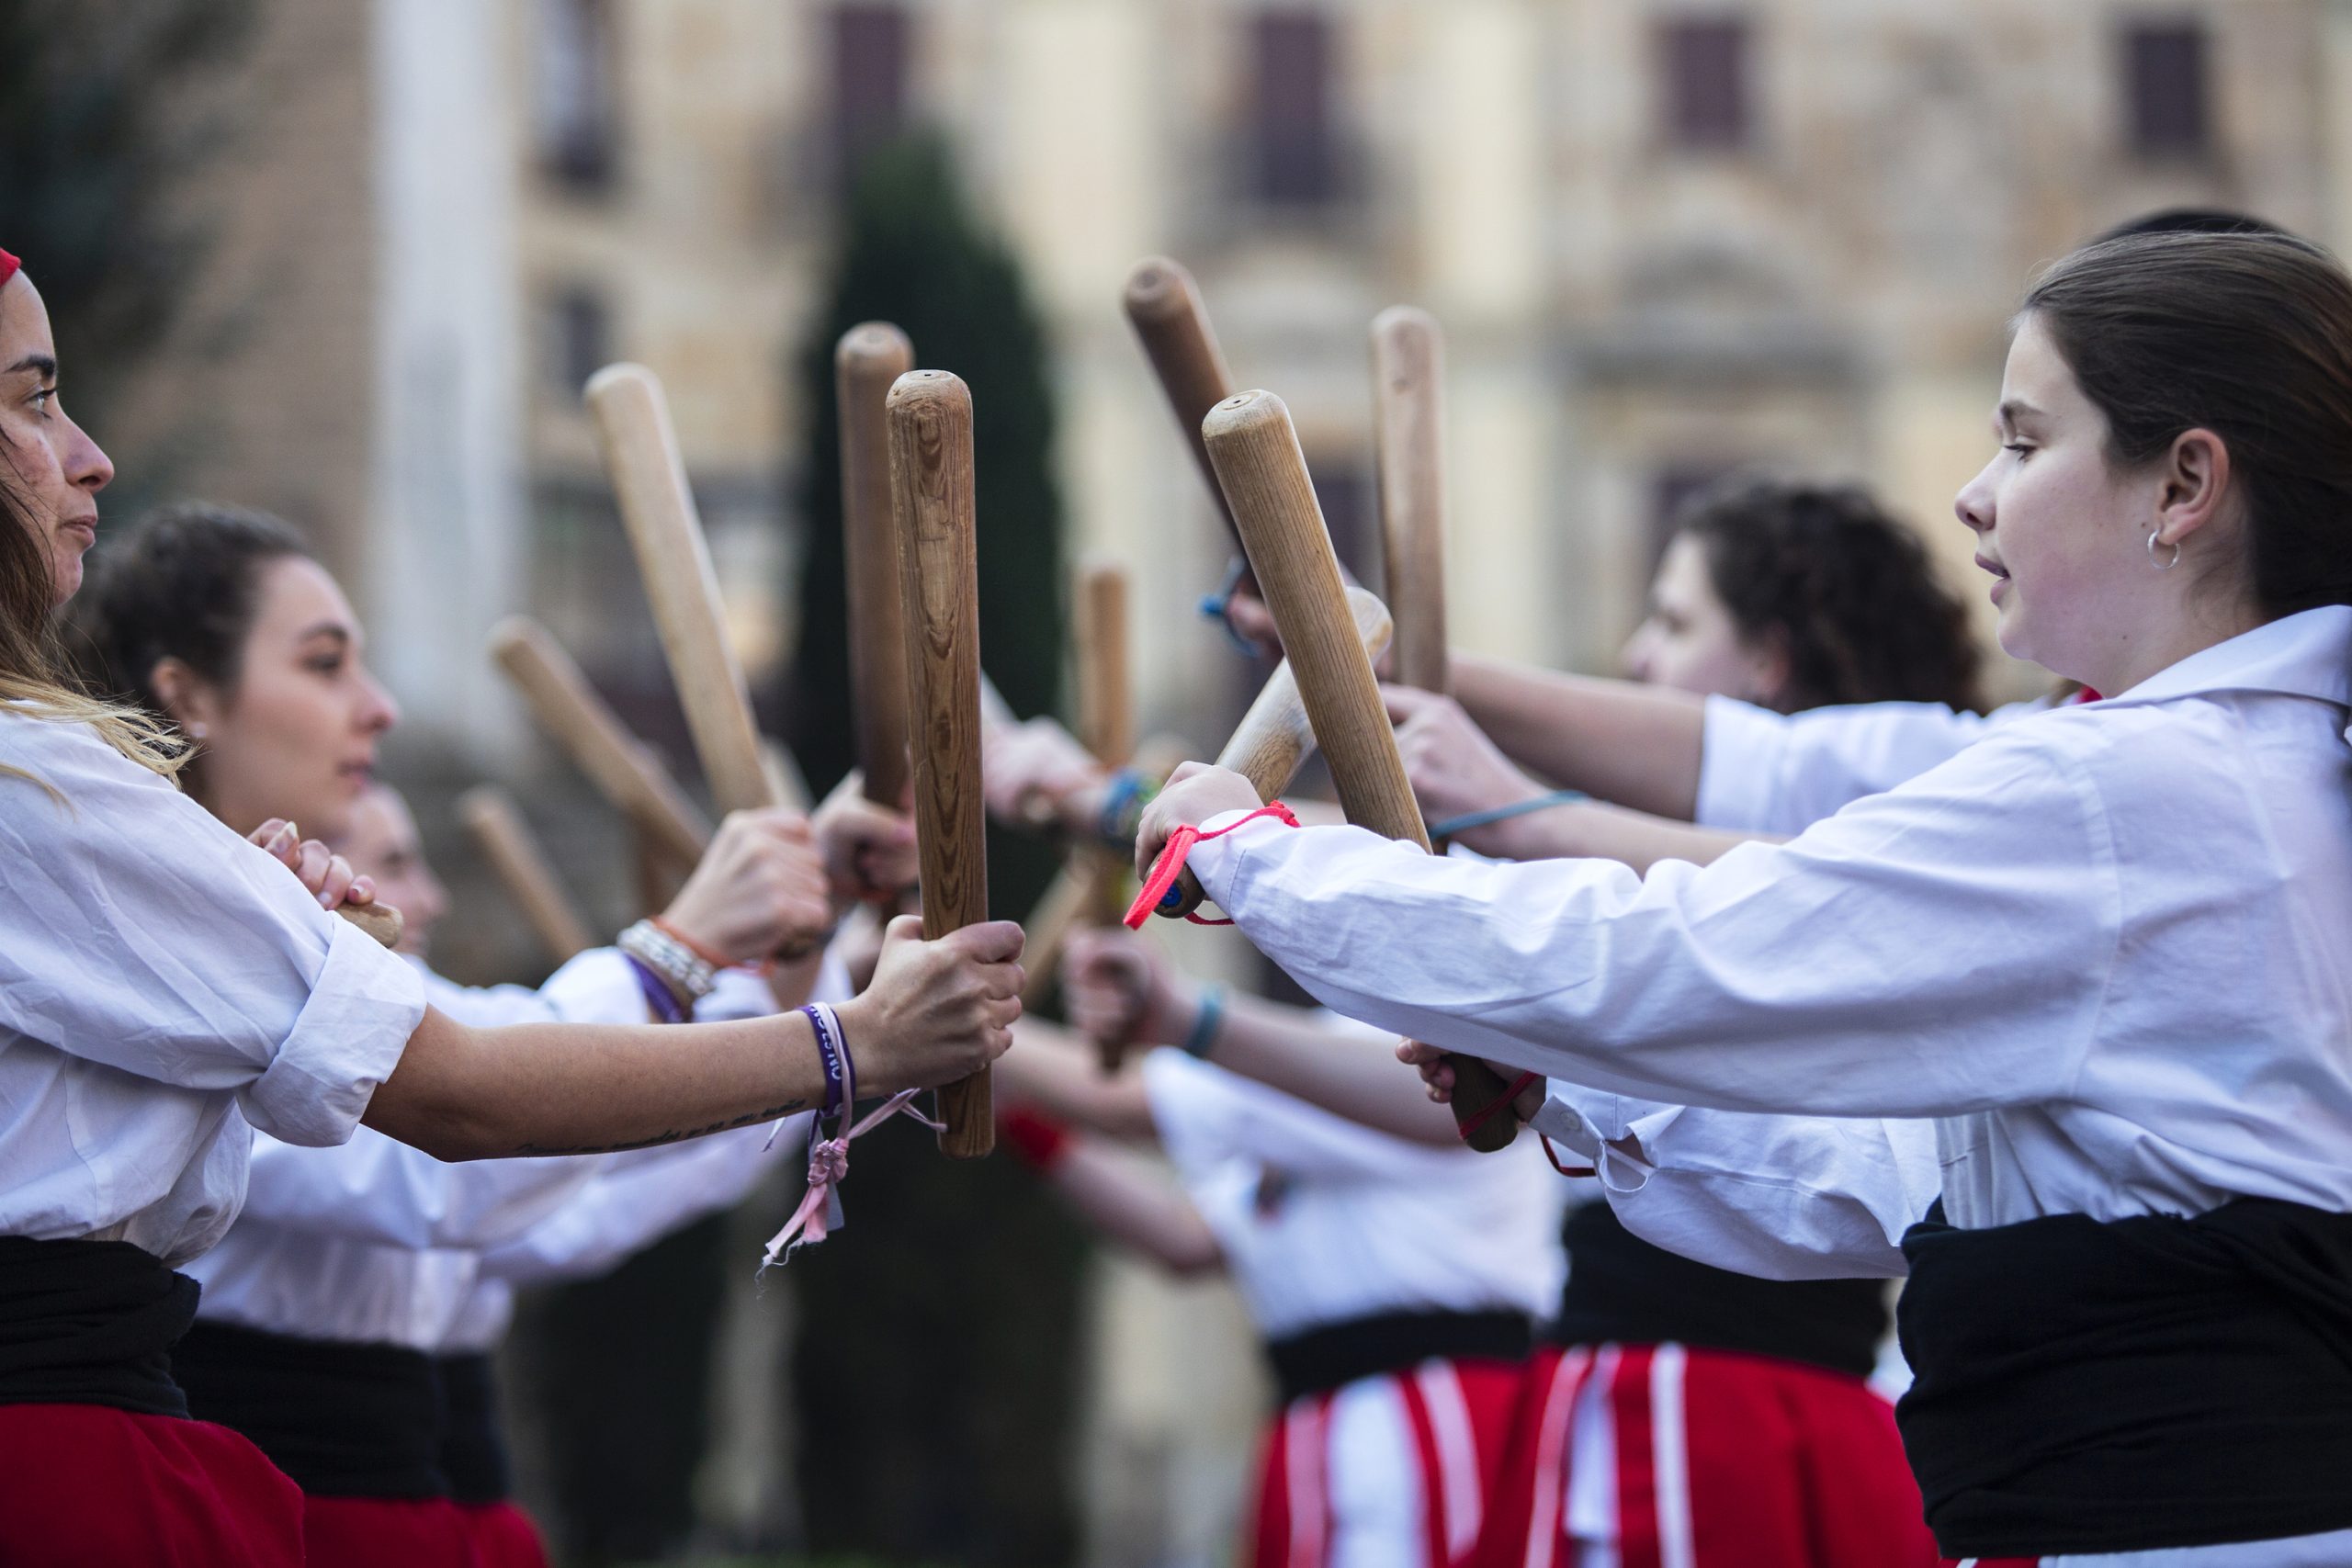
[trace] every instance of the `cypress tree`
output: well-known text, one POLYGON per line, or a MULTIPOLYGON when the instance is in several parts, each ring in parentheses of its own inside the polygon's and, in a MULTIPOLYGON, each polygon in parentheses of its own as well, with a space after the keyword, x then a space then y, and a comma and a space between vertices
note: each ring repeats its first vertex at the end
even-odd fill
MULTIPOLYGON (((1080 1236, 1031 1179, 1003 1157, 966 1164, 941 1159, 928 1134, 902 1125, 861 1141, 845 1199, 854 1224, 840 1241, 799 1257, 789 1270, 802 1305, 797 1361, 801 1494, 816 1551, 867 1554, 893 1561, 1046 1568, 1072 1560, 1077 1538, 1066 1462, 1078 1367, 1080 1236)), ((1056 706, 1063 647, 1059 500, 1052 470, 1053 418, 1044 333, 1010 252, 976 221, 941 143, 924 136, 869 153, 850 192, 828 304, 814 324, 797 367, 808 417, 802 493, 808 530, 791 734, 800 762, 820 790, 852 766, 833 344, 862 320, 891 320, 910 334, 919 367, 954 371, 970 385, 974 404, 981 655, 986 671, 1018 714, 1056 706)), ((1051 876, 1055 856, 1046 845, 991 831, 991 910, 1020 919, 1051 876)))

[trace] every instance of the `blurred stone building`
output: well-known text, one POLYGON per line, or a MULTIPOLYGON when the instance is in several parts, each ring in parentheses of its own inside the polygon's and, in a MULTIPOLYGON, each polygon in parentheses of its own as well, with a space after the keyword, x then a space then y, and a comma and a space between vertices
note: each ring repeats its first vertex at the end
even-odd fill
MULTIPOLYGON (((2007 313, 2035 266, 2109 223, 2162 205, 2237 206, 2339 245, 2352 240, 2352 3, 2330 0, 384 0, 344 6, 264 0, 255 51, 236 82, 243 128, 201 200, 220 234, 192 316, 109 444, 175 443, 186 490, 280 509, 314 529, 371 621, 379 666, 440 760, 511 773, 534 754, 481 648, 499 615, 534 609, 648 728, 667 725, 652 637, 603 487, 577 393, 597 364, 634 357, 663 376, 754 677, 791 658, 793 354, 808 314, 842 172, 859 150, 917 125, 945 130, 984 206, 1014 242, 1056 333, 1072 545, 1125 558, 1147 586, 1136 633, 1147 724, 1211 739, 1229 682, 1221 642, 1188 612, 1222 567, 1220 534, 1116 308, 1125 271, 1147 253, 1175 254, 1199 276, 1238 382, 1279 390, 1295 412, 1343 551, 1370 569, 1368 321, 1390 302, 1427 305, 1448 329, 1452 626, 1464 647, 1600 670, 1634 621, 1665 519, 1696 486, 1746 466, 1869 479, 1928 531, 1983 610, 1949 499, 1984 458, 2007 313)), ((1221 1552, 1253 1386, 1200 1376, 1234 1341, 1229 1314, 1114 1269, 1102 1314, 1096 1556, 1104 1562, 1204 1561, 1221 1552)))

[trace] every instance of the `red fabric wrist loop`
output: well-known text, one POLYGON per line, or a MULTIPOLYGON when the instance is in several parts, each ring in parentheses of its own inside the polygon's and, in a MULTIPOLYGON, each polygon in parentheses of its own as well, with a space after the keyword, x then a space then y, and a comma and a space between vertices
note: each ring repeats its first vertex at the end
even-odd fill
POLYGON ((4 287, 19 270, 21 265, 18 257, 0 249, 0 287, 4 287))
POLYGON ((1527 1086, 1537 1079, 1540 1075, 1532 1070, 1521 1074, 1497 1099, 1458 1124, 1458 1134, 1465 1143, 1499 1111, 1510 1106, 1527 1086))
MULTIPOLYGON (((1207 833, 1187 824, 1174 829, 1159 852, 1137 897, 1123 919, 1130 930, 1140 930, 1151 912, 1159 905, 1183 869, 1186 857, 1194 843, 1227 834, 1252 819, 1270 816, 1293 828, 1299 826, 1295 815, 1285 804, 1277 799, 1250 812, 1223 828, 1207 833)), ((1193 923, 1205 925, 1231 925, 1232 920, 1206 919, 1189 912, 1184 917, 1193 923)))
POLYGON ((1004 1112, 998 1122, 1009 1147, 1025 1164, 1044 1175, 1052 1172, 1067 1157, 1072 1139, 1070 1130, 1063 1123, 1024 1108, 1014 1108, 1004 1112))
POLYGON ((699 942, 663 918, 649 917, 649 923, 686 948, 704 963, 708 964, 715 970, 724 970, 739 966, 738 961, 717 952, 699 942))
POLYGON ((1569 1178, 1597 1178, 1597 1168, 1590 1166, 1579 1166, 1572 1167, 1563 1163, 1555 1148, 1547 1136, 1539 1134, 1539 1140, 1548 1159, 1557 1173, 1569 1178))

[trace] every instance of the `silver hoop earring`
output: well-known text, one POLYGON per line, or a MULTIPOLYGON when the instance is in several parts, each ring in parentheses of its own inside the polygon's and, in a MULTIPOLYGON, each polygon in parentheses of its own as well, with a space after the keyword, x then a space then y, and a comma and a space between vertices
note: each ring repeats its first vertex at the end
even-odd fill
POLYGON ((2160 531, 2152 531, 2147 539, 2148 555, 2152 564, 2161 570, 2169 570, 2179 564, 2180 555, 2180 546, 2177 541, 2171 546, 2172 555, 2170 560, 2159 561, 2156 557, 2156 548, 2160 531))

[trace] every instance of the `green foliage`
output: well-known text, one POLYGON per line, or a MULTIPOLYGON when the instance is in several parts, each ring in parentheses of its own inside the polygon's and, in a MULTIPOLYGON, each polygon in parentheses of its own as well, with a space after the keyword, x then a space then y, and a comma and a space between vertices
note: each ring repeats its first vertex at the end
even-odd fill
MULTIPOLYGON (((1046 1568, 1072 1560, 1077 1540, 1067 1457, 1079 1368, 1079 1277, 1084 1245, 1072 1224, 1009 1158, 951 1164, 913 1127, 895 1127, 861 1144, 844 1196, 852 1224, 841 1238, 796 1259, 789 1271, 802 1308, 796 1371, 801 1423, 799 1487, 814 1551, 891 1560, 1046 1568)), ((982 663, 1017 713, 1055 707, 1062 657, 1060 503, 1052 474, 1053 418, 1043 332, 1010 254, 973 220, 942 145, 923 138, 870 155, 852 192, 828 307, 815 323, 797 368, 810 416, 803 497, 809 530, 792 731, 800 763, 820 789, 853 764, 832 349, 842 332, 865 320, 893 321, 910 336, 918 366, 958 373, 973 391, 982 663)), ((1023 916, 1053 872, 1054 855, 1037 842, 990 833, 990 908, 1023 916)))
POLYGON ((49 307, 66 374, 66 402, 84 424, 103 430, 107 401, 175 319, 208 233, 183 187, 217 149, 227 126, 198 110, 189 87, 233 58, 251 36, 252 0, 11 0, 0 9, 0 247, 20 254, 49 307))

